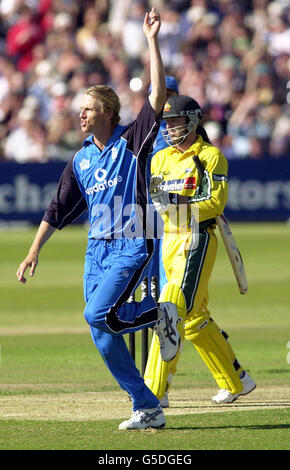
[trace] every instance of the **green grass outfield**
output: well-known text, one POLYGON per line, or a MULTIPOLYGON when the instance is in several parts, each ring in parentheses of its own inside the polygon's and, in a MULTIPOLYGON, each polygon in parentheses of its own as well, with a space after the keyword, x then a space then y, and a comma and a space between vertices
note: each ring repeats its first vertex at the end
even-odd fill
MULTIPOLYGON (((83 318, 82 272, 87 230, 83 227, 71 227, 55 234, 42 251, 35 277, 25 285, 17 283, 15 274, 19 264, 25 256, 36 229, 0 231, 0 292, 1 296, 0 321, 0 450, 7 450, 196 450, 290 450, 290 227, 285 224, 231 224, 233 232, 241 250, 246 267, 249 284, 249 294, 240 295, 220 238, 218 256, 210 286, 210 311, 215 320, 230 336, 231 343, 240 361, 257 382, 257 390, 230 405, 222 407, 211 405, 210 397, 216 392, 216 385, 204 364, 191 345, 186 343, 172 387, 170 408, 166 410, 167 427, 159 431, 153 430, 125 432, 118 431, 118 424, 131 414, 131 405, 125 392, 121 391, 105 367, 90 337, 89 330, 83 318)), ((140 348, 138 343, 137 358, 138 365, 140 360, 140 348)))

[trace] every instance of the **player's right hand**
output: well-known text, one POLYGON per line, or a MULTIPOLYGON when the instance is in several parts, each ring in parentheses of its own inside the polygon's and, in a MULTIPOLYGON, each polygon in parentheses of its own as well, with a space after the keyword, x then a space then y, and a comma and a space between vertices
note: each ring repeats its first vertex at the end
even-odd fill
POLYGON ((152 175, 150 180, 149 191, 150 195, 154 194, 155 193, 160 190, 160 186, 164 179, 162 174, 158 175, 159 176, 152 175))
POLYGON ((20 265, 18 269, 16 274, 18 281, 24 284, 25 284, 27 280, 24 276, 25 273, 28 267, 30 267, 29 275, 32 277, 34 274, 36 267, 38 263, 38 258, 37 254, 32 253, 34 254, 28 254, 28 255, 23 261, 20 265))

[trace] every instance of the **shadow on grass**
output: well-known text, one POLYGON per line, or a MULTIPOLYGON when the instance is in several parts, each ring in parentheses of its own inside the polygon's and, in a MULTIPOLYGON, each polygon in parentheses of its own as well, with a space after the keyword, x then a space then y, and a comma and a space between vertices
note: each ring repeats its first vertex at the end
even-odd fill
POLYGON ((197 431, 204 430, 216 430, 235 429, 239 430, 243 429, 248 430, 268 430, 277 429, 275 430, 282 429, 290 429, 290 424, 277 424, 273 425, 269 424, 265 424, 261 425, 234 425, 212 426, 188 426, 180 427, 168 426, 163 430, 168 431, 174 431, 181 430, 179 431, 186 430, 186 431, 191 430, 197 431))
POLYGON ((170 406, 171 409, 176 409, 180 410, 181 409, 202 410, 206 410, 213 411, 213 407, 217 412, 221 411, 221 408, 227 408, 226 412, 227 411, 236 411, 242 408, 255 408, 259 409, 270 408, 284 408, 290 407, 290 401, 263 402, 259 401, 260 402, 234 403, 214 405, 206 405, 192 406, 184 404, 179 406, 179 405, 170 406))

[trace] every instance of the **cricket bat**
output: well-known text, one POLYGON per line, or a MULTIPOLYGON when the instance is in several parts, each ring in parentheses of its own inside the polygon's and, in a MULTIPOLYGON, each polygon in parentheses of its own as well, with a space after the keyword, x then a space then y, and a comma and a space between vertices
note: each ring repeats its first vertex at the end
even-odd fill
MULTIPOLYGON (((229 225, 227 218, 223 214, 216 217, 216 222, 219 230, 225 247, 239 288, 240 294, 246 294, 248 291, 248 285, 247 278, 243 261, 242 257, 229 225)), ((203 177, 204 169, 197 155, 194 155, 193 159, 198 171, 201 178, 203 177)))
POLYGON ((246 274, 244 265, 242 257, 229 225, 228 221, 223 214, 216 217, 216 222, 219 230, 231 264, 238 286, 239 290, 241 294, 246 294, 248 291, 248 286, 246 274))

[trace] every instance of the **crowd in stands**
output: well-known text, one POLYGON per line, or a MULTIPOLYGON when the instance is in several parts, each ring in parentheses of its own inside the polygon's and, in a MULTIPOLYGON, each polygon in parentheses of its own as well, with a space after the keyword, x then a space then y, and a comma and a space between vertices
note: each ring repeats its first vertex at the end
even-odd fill
POLYGON ((69 161, 84 139, 80 132, 78 115, 82 93, 90 85, 104 83, 111 85, 119 96, 122 104, 121 124, 126 124, 135 118, 148 93, 149 81, 148 54, 142 27, 145 12, 154 4, 163 17, 159 38, 166 73, 178 79, 180 93, 189 95, 196 99, 203 109, 203 123, 213 143, 223 150, 228 159, 252 158, 257 159, 289 157, 290 101, 290 9, 288 0, 174 0, 147 1, 140 0, 0 0, 0 161, 33 162, 46 162, 52 160, 69 161))

